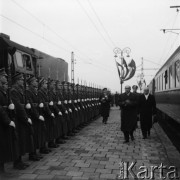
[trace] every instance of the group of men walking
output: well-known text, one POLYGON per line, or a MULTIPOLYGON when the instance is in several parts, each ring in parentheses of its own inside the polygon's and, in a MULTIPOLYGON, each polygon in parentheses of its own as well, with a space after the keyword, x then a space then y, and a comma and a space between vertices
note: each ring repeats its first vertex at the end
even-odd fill
POLYGON ((133 92, 131 92, 131 88, 130 86, 125 86, 125 93, 121 94, 119 97, 119 105, 121 109, 121 131, 123 131, 125 140, 124 143, 128 143, 130 138, 133 142, 134 138, 133 132, 137 127, 137 122, 139 119, 141 128, 143 139, 146 139, 149 135, 150 137, 150 129, 152 128, 152 124, 153 122, 156 118, 156 104, 154 96, 149 93, 149 91, 148 87, 144 88, 144 92, 142 94, 138 93, 137 92, 138 86, 134 85, 132 88, 133 88, 133 92))
POLYGON ((77 85, 66 82, 61 82, 43 78, 36 79, 33 75, 29 77, 24 81, 25 76, 21 73, 17 73, 11 77, 12 86, 10 89, 9 87, 6 74, 5 69, 0 69, 0 144, 0 172, 4 172, 4 164, 7 162, 13 162, 13 168, 21 170, 29 166, 29 164, 22 161, 22 156, 28 153, 30 161, 39 161, 43 156, 43 154, 47 154, 52 151, 52 148, 57 148, 61 144, 62 144, 87 124, 99 116, 100 106, 99 98, 101 91, 100 89, 84 86, 77 84, 77 85))

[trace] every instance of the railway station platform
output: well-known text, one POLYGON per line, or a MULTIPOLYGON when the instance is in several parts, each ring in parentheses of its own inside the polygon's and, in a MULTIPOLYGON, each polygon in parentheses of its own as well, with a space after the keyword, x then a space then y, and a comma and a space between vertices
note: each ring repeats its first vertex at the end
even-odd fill
POLYGON ((58 148, 54 149, 50 154, 44 156, 44 158, 37 162, 31 162, 30 166, 25 170, 18 171, 13 169, 11 164, 6 165, 6 173, 0 175, 0 180, 9 179, 13 180, 22 179, 27 180, 31 179, 46 180, 98 180, 129 179, 141 179, 146 176, 144 179, 154 179, 160 179, 161 177, 165 177, 165 179, 172 179, 169 177, 176 177, 180 176, 180 154, 172 144, 166 135, 158 124, 154 124, 151 132, 151 136, 147 139, 142 139, 141 131, 139 127, 135 130, 135 141, 131 141, 127 144, 123 144, 124 139, 123 134, 120 130, 120 110, 114 106, 111 110, 109 119, 107 124, 102 124, 102 118, 97 119, 80 131, 80 132, 58 148), (144 171, 144 173, 140 172, 144 171))

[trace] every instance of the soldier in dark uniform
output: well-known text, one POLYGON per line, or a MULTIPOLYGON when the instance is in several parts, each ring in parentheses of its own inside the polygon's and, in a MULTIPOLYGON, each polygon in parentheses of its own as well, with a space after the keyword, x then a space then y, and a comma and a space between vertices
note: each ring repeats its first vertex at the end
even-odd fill
POLYGON ((27 167, 29 165, 25 163, 22 163, 21 156, 25 155, 26 153, 30 153, 34 151, 33 132, 32 121, 30 117, 27 113, 26 110, 30 109, 29 104, 25 104, 24 87, 24 79, 22 74, 20 73, 18 73, 13 76, 12 77, 13 86, 11 90, 11 97, 14 104, 15 104, 17 121, 17 126, 19 141, 20 156, 18 160, 15 163, 14 161, 14 166, 15 168, 19 166, 19 164, 22 164, 27 167))
POLYGON ((48 148, 54 148, 58 147, 58 145, 53 142, 54 140, 54 132, 53 132, 55 124, 55 116, 53 110, 53 101, 49 98, 48 81, 46 79, 42 78, 41 78, 39 82, 39 96, 40 102, 44 104, 43 113, 44 119, 45 117, 46 133, 46 142, 42 148, 41 146, 40 152, 43 153, 47 153, 51 151, 52 150, 48 148), (48 147, 47 146, 48 144, 48 147))
POLYGON ((110 106, 111 99, 110 98, 108 94, 107 93, 107 88, 104 88, 103 90, 103 94, 101 95, 99 99, 101 103, 101 115, 103 118, 102 122, 105 124, 107 124, 107 120, 109 116, 110 106))
POLYGON ((48 83, 50 83, 49 88, 50 91, 49 96, 51 102, 53 102, 52 109, 51 107, 53 114, 54 112, 55 118, 54 135, 54 144, 64 144, 65 142, 66 141, 62 140, 62 133, 63 135, 62 126, 62 122, 61 124, 62 119, 62 115, 63 115, 59 108, 58 109, 57 102, 57 93, 56 82, 53 80, 52 80, 48 83))
MULTIPOLYGON (((16 123, 15 114, 15 108, 13 103, 8 101, 8 99, 11 101, 10 96, 9 98, 7 92, 8 88, 8 84, 7 79, 6 80, 7 75, 4 68, 2 69, 0 69, 0 173, 3 172, 4 172, 4 163, 14 161, 16 161, 19 157, 18 140, 16 123)), ((24 168, 26 167, 21 164, 17 164, 19 165, 15 167, 21 170, 22 169, 26 169, 24 168)))
POLYGON ((29 114, 31 117, 33 124, 34 133, 33 135, 34 143, 35 149, 34 147, 34 152, 33 152, 29 155, 29 159, 35 161, 41 160, 42 156, 37 154, 36 151, 38 148, 39 150, 41 146, 45 141, 45 140, 42 135, 42 133, 44 126, 45 120, 42 114, 41 108, 39 106, 38 89, 38 84, 37 79, 33 76, 29 78, 27 80, 28 85, 27 94, 27 100, 30 104, 31 106, 31 110, 30 108, 29 114))
POLYGON ((137 121, 137 114, 136 110, 137 102, 136 96, 132 93, 130 92, 131 88, 130 86, 125 86, 125 93, 124 93, 119 96, 119 103, 121 110, 121 131, 123 131, 125 140, 124 143, 128 143, 129 141, 129 135, 131 136, 131 140, 134 140, 133 132, 135 127, 136 127, 137 121))
POLYGON ((66 140, 69 139, 67 135, 68 133, 67 120, 68 122, 68 112, 64 105, 63 97, 62 92, 62 83, 61 85, 60 81, 56 81, 56 85, 57 91, 56 89, 56 94, 57 100, 56 98, 57 104, 56 102, 57 106, 62 114, 61 119, 62 135, 62 139, 66 140))
POLYGON ((139 100, 139 104, 140 120, 141 127, 143 138, 144 139, 148 138, 146 137, 149 136, 150 136, 150 130, 152 127, 152 121, 153 117, 155 120, 156 114, 156 104, 155 97, 149 93, 149 89, 147 88, 148 87, 144 88, 144 93, 140 96, 139 100))

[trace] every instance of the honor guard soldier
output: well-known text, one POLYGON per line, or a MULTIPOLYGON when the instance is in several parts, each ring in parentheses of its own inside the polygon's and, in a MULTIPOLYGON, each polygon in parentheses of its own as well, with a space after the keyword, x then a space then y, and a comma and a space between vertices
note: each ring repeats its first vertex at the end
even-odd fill
POLYGON ((68 112, 64 105, 64 100, 62 92, 62 88, 63 90, 61 82, 58 79, 56 82, 56 102, 57 106, 62 114, 61 119, 62 135, 62 139, 66 140, 69 139, 67 135, 68 133, 68 128, 67 124, 68 118, 68 112))
MULTIPOLYGON (((17 136, 17 125, 15 115, 15 107, 13 103, 11 101, 9 92, 8 88, 7 75, 4 68, 3 68, 1 69, 0 70, 0 173, 5 171, 4 168, 4 163, 9 162, 13 162, 11 161, 17 162, 17 160, 19 157, 18 134, 17 136)), ((24 165, 19 163, 18 165, 16 164, 15 168, 16 168, 20 170, 25 169, 25 167, 24 165)))
POLYGON ((62 113, 58 107, 57 104, 56 87, 56 82, 54 80, 50 80, 49 85, 50 94, 49 92, 49 98, 53 105, 52 104, 51 108, 55 116, 55 120, 54 133, 54 141, 55 139, 54 143, 59 144, 64 144, 65 142, 66 141, 62 140, 62 124, 61 122, 63 113, 62 115, 62 113))
POLYGON ((46 142, 42 148, 41 148, 40 152, 45 154, 52 151, 48 148, 57 148, 58 146, 54 141, 54 132, 55 120, 55 116, 53 110, 53 102, 49 97, 49 85, 48 81, 44 78, 42 77, 39 81, 39 96, 40 102, 44 104, 43 113, 44 119, 45 117, 46 133, 46 142))
POLYGON ((13 76, 12 77, 12 83, 11 95, 12 101, 15 105, 17 121, 17 125, 19 141, 20 156, 18 160, 14 163, 14 167, 18 167, 17 168, 22 165, 22 166, 26 167, 30 166, 27 164, 22 162, 21 157, 27 153, 31 153, 34 152, 33 132, 32 121, 30 117, 27 113, 26 111, 31 108, 29 103, 25 104, 24 84, 24 79, 22 74, 21 73, 17 73, 13 76))
POLYGON ((45 143, 45 139, 42 133, 44 126, 45 120, 42 114, 41 108, 39 105, 38 88, 38 80, 33 76, 32 76, 27 79, 28 86, 27 93, 27 100, 30 104, 31 106, 31 110, 30 108, 29 114, 31 117, 33 123, 34 135, 33 134, 34 143, 35 149, 34 147, 34 152, 33 152, 29 155, 29 159, 33 161, 37 161, 41 159, 43 157, 35 152, 37 151, 35 150, 40 149, 40 147, 45 143))
POLYGON ((66 112, 67 116, 66 114, 67 120, 68 132, 68 136, 73 136, 76 134, 74 133, 73 132, 73 118, 72 109, 70 107, 69 93, 68 90, 69 92, 68 88, 69 84, 68 86, 68 82, 63 81, 62 83, 62 87, 63 97, 64 100, 63 104, 66 109, 67 113, 66 112))

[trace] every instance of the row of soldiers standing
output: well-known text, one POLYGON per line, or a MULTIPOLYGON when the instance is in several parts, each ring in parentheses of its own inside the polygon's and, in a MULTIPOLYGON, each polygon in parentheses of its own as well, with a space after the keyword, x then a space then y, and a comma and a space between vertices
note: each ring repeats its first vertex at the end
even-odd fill
POLYGON ((24 84, 24 79, 27 77, 20 73, 15 74, 12 78, 12 87, 8 90, 8 86, 7 75, 4 69, 0 69, 0 118, 1 116, 0 125, 0 171, 4 171, 4 162, 13 162, 13 167, 16 169, 24 169, 30 165, 22 161, 22 156, 29 152, 29 160, 34 161, 38 161, 43 157, 42 154, 47 154, 52 151, 52 148, 56 148, 70 138, 70 136, 74 136, 80 129, 99 116, 100 103, 99 98, 101 91, 100 89, 73 84, 66 82, 61 82, 43 78, 36 79, 36 77, 32 76, 26 79, 27 87, 24 84))

